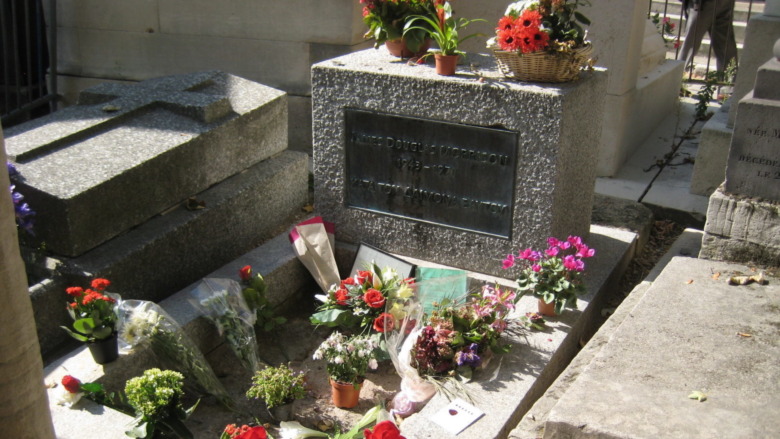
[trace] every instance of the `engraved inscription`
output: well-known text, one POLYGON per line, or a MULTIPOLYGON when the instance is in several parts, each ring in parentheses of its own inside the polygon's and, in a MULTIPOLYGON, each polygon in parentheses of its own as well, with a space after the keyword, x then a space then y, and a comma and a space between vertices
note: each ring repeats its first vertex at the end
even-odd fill
POLYGON ((516 161, 517 133, 506 130, 458 124, 346 108, 345 115, 346 204, 350 207, 507 238, 511 237, 516 161))

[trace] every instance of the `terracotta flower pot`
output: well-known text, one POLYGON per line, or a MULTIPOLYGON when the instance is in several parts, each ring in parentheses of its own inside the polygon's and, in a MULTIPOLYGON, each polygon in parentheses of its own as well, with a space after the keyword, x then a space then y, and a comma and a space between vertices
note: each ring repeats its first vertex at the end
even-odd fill
POLYGON ((431 43, 431 39, 425 39, 423 43, 417 52, 412 52, 406 45, 405 39, 401 38, 402 39, 390 40, 385 41, 385 45, 391 55, 398 57, 404 58, 419 57, 426 53, 430 47, 431 43))
POLYGON ((455 74, 457 64, 459 55, 445 55, 437 53, 434 54, 435 62, 436 73, 443 76, 451 76, 455 74))
POLYGON ((97 340, 94 342, 88 342, 87 344, 94 361, 98 364, 106 364, 112 362, 118 358, 118 342, 116 332, 108 338, 101 340, 97 340))
POLYGON ((335 406, 341 408, 352 408, 358 405, 360 391, 362 387, 362 383, 355 385, 348 383, 343 383, 330 379, 330 381, 332 392, 332 401, 335 406))
POLYGON ((558 315, 555 311, 555 302, 550 303, 546 303, 543 299, 539 298, 538 301, 538 310, 539 314, 546 316, 551 316, 553 317, 558 315))

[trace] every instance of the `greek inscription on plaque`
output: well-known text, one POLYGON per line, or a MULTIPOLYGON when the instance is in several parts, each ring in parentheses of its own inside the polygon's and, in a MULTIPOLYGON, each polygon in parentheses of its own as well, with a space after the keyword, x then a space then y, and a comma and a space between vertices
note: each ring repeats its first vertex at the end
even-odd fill
POLYGON ((517 161, 517 133, 507 130, 407 117, 355 109, 345 109, 345 166, 346 204, 350 207, 510 239, 511 235, 517 161))

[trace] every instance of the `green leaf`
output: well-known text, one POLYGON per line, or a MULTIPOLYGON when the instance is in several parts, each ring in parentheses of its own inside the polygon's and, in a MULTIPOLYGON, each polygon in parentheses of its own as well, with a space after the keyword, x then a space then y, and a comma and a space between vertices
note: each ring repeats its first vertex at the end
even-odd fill
POLYGON ((311 323, 317 325, 322 325, 330 327, 345 326, 354 326, 357 320, 350 310, 330 309, 313 314, 310 318, 311 323))
POLYGON ((89 338, 83 335, 70 330, 70 329, 64 326, 59 326, 63 329, 73 338, 82 342, 85 342, 89 340, 89 338))
POLYGON ((698 391, 693 391, 692 393, 688 395, 689 400, 690 399, 695 399, 699 401, 699 402, 703 402, 707 400, 707 395, 702 392, 698 391))
POLYGON ((113 332, 113 328, 104 326, 97 329, 93 331, 93 337, 97 339, 105 339, 109 337, 113 332))
POLYGON ((91 382, 89 383, 84 383, 80 386, 83 391, 95 393, 100 392, 104 390, 102 385, 98 383, 91 382))
MULTIPOLYGON (((126 435, 132 438, 147 438, 147 422, 138 423, 134 429, 125 432, 126 435)), ((138 417, 135 421, 140 422, 142 417, 138 417)))
POLYGON ((575 18, 580 22, 586 25, 586 26, 590 26, 591 25, 591 21, 581 13, 575 10, 574 14, 575 18))
POLYGON ((74 329, 79 332, 83 334, 87 334, 88 335, 92 333, 94 328, 95 328, 95 324, 92 318, 81 318, 83 319, 76 320, 73 325, 74 329))

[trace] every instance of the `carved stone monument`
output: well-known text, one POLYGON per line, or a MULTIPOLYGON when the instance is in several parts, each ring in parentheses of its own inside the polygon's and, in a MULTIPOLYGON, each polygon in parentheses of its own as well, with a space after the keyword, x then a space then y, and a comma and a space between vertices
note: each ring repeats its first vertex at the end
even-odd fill
POLYGON ((777 86, 780 82, 780 40, 774 45, 774 58, 762 65, 757 72, 754 90, 739 101, 724 185, 711 196, 700 257, 738 262, 751 262, 766 265, 780 265, 780 90, 777 86))
POLYGON ((312 72, 313 87, 315 208, 324 218, 336 224, 336 239, 350 243, 365 242, 390 252, 483 273, 502 274, 501 261, 506 254, 528 247, 546 247, 546 237, 588 236, 589 231, 605 81, 603 69, 585 74, 576 82, 552 85, 503 81, 490 55, 472 55, 455 77, 436 76, 431 66, 401 64, 382 49, 364 51, 316 64, 312 72))

